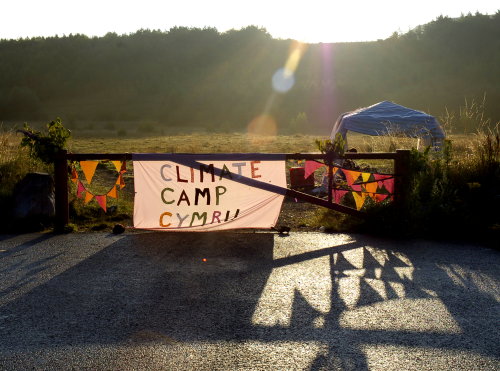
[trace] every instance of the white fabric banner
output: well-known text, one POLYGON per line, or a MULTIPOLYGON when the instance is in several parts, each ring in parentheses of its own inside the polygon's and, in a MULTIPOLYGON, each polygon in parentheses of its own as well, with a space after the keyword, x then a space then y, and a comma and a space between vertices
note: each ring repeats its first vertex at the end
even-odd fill
POLYGON ((133 154, 135 196, 134 205, 134 228, 173 231, 205 231, 247 228, 270 228, 274 226, 278 218, 286 189, 285 156, 273 154, 181 154, 133 154))

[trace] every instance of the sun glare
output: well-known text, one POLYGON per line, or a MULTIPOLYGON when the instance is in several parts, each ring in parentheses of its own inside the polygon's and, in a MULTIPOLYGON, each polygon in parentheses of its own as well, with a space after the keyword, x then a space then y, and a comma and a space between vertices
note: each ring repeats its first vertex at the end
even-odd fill
POLYGON ((274 118, 270 114, 277 93, 282 94, 286 93, 295 85, 295 72, 298 66, 307 46, 305 44, 295 41, 293 41, 291 45, 289 55, 282 68, 280 68, 272 75, 271 82, 273 91, 267 101, 262 114, 253 119, 249 124, 246 131, 253 137, 256 135, 263 136, 276 136, 278 132, 278 124, 274 118))
POLYGON ((293 86, 295 82, 294 74, 298 66, 302 56, 306 48, 306 44, 296 41, 291 44, 290 53, 285 63, 284 67, 277 70, 274 74, 272 78, 272 83, 273 89, 277 92, 281 93, 285 93, 289 91, 293 86))

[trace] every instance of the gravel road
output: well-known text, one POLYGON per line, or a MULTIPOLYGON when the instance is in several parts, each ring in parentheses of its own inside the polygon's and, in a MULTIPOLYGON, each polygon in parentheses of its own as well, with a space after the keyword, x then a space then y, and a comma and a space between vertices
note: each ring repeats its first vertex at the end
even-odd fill
POLYGON ((479 246, 448 244, 425 241, 392 241, 359 235, 308 233, 292 233, 288 236, 266 233, 172 233, 143 232, 118 235, 103 233, 0 235, 0 370, 15 370, 302 370, 500 370, 500 252, 479 246))

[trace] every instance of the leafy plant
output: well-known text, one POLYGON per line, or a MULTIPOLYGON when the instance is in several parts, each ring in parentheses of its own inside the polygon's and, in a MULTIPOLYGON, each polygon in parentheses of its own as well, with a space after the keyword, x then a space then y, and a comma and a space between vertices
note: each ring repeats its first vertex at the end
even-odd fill
POLYGON ((333 142, 330 140, 326 140, 322 141, 317 139, 316 138, 315 143, 319 151, 324 154, 331 154, 335 157, 339 157, 343 155, 345 151, 346 142, 343 136, 338 132, 335 137, 333 142))
POLYGON ((496 132, 492 131, 488 132, 482 136, 482 142, 478 149, 479 164, 482 168, 486 174, 493 173, 498 171, 500 162, 500 134, 497 126, 496 132))
POLYGON ((498 211, 500 188, 500 149, 498 135, 489 134, 480 140, 467 157, 467 163, 462 162, 462 153, 453 150, 452 141, 446 140, 441 152, 434 152, 428 147, 423 153, 416 150, 411 151, 407 183, 407 195, 405 203, 398 208, 393 205, 377 206, 367 212, 371 215, 364 227, 373 232, 384 232, 393 235, 395 230, 401 235, 454 238, 474 238, 478 240, 491 241, 495 239, 495 231, 500 222, 498 211))
POLYGON ((49 164, 54 162, 56 154, 60 151, 65 148, 66 142, 70 138, 71 134, 70 130, 64 127, 60 118, 57 119, 47 124, 47 131, 45 134, 30 127, 25 122, 24 126, 24 130, 18 130, 25 135, 20 144, 21 147, 27 147, 29 150, 30 157, 41 160, 44 164, 49 164))
POLYGON ((41 171, 46 172, 49 166, 43 164, 39 161, 29 157, 29 154, 26 148, 20 148, 18 139, 12 129, 5 132, 0 131, 0 224, 0 231, 11 233, 16 230, 15 220, 12 217, 12 212, 14 205, 13 193, 15 186, 27 173, 35 171, 41 171))

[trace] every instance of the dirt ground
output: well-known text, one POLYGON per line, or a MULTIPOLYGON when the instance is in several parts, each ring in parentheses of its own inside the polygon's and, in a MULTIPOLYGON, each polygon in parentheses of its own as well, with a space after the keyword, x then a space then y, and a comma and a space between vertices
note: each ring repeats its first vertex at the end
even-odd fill
POLYGON ((300 232, 318 231, 321 226, 317 223, 319 213, 325 209, 321 207, 305 202, 286 197, 283 203, 279 218, 277 223, 277 227, 284 226, 291 228, 292 231, 302 231, 300 232))

